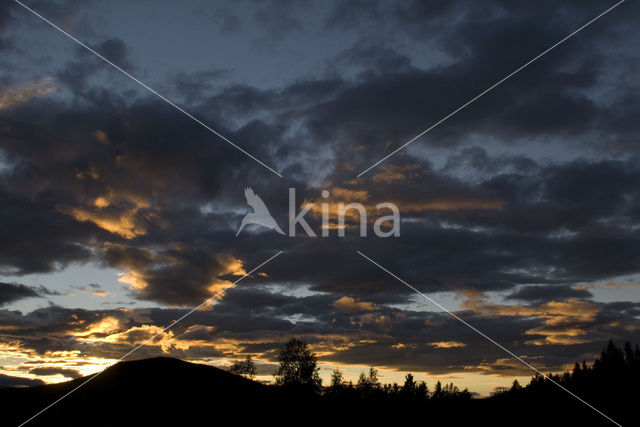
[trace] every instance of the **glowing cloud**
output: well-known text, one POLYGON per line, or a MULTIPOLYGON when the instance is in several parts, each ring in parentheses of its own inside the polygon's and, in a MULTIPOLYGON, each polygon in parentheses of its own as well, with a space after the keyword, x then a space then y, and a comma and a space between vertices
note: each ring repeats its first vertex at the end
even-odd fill
POLYGON ((332 303, 332 306, 339 311, 346 313, 354 313, 366 311, 372 311, 380 309, 377 305, 371 302, 359 301, 354 298, 346 296, 343 296, 337 300, 332 303))
POLYGON ((466 347, 466 344, 462 342, 454 341, 442 341, 438 342, 432 342, 428 344, 436 348, 442 349, 459 348, 466 347))
POLYGON ((420 176, 427 172, 421 165, 385 165, 380 168, 380 172, 373 175, 372 180, 375 183, 392 183, 401 180, 405 180, 414 176, 420 176))
POLYGON ((16 89, 10 89, 0 93, 0 110, 5 109, 29 100, 33 98, 43 96, 55 90, 56 88, 53 84, 53 79, 49 77, 46 77, 29 84, 16 89))
POLYGON ((460 304, 475 313, 488 316, 512 316, 540 318, 544 325, 526 331, 526 335, 541 335, 543 338, 526 341, 528 345, 545 345, 550 344, 565 345, 578 344, 590 341, 586 336, 600 310, 598 306, 591 302, 572 299, 561 301, 551 301, 543 304, 527 306, 523 305, 502 305, 488 302, 486 295, 476 291, 467 290, 458 292, 468 298, 460 304))
POLYGON ((120 278, 119 276, 118 282, 122 283, 127 284, 132 288, 130 289, 138 290, 142 290, 146 288, 148 284, 142 275, 135 271, 131 270, 125 273, 120 273, 120 278))

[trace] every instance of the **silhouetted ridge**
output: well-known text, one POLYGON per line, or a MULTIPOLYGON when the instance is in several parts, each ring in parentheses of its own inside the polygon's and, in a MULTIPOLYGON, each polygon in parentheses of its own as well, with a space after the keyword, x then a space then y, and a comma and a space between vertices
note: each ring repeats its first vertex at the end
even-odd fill
MULTIPOLYGON (((187 362, 172 358, 159 357, 150 359, 121 362, 108 368, 33 421, 29 426, 76 425, 90 426, 105 425, 148 425, 152 419, 154 425, 172 425, 176 418, 199 420, 213 408, 217 410, 228 409, 248 400, 267 403, 272 400, 273 390, 266 386, 212 366, 187 362)), ((93 377, 88 376, 63 383, 26 388, 0 390, 0 404, 4 413, 2 425, 18 425, 57 399, 93 377)))

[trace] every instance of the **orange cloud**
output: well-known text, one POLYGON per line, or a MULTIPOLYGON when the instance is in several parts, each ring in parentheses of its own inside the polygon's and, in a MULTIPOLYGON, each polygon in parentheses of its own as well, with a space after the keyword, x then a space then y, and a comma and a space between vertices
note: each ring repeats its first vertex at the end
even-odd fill
MULTIPOLYGON (((243 276, 247 274, 245 270, 243 261, 227 253, 221 253, 216 256, 217 261, 224 267, 223 271, 219 272, 218 276, 232 275, 235 276, 243 276)), ((217 294, 221 292, 225 289, 235 287, 232 281, 214 278, 207 288, 208 291, 212 294, 217 294)), ((219 294, 216 299, 221 299, 225 294, 219 294)))
MULTIPOLYGON (((86 206, 68 206, 60 205, 56 208, 61 212, 72 217, 76 220, 82 222, 91 222, 105 230, 129 239, 146 234, 149 224, 153 223, 163 228, 167 224, 161 219, 157 211, 153 210, 149 201, 148 197, 130 193, 119 193, 111 187, 104 194, 96 198, 86 206)), ((88 176, 94 179, 99 179, 99 173, 92 167, 88 172, 77 172, 78 179, 84 179, 88 176)))
POLYGON ((401 212, 423 212, 432 210, 435 211, 449 211, 472 210, 490 210, 502 208, 506 202, 499 200, 492 200, 476 198, 449 197, 435 200, 419 202, 402 202, 397 204, 401 212))
POLYGON ((332 306, 338 310, 342 312, 349 313, 354 313, 366 311, 372 311, 380 309, 377 305, 371 302, 359 301, 354 298, 346 296, 344 296, 333 302, 332 306))
POLYGON ((148 284, 146 280, 144 279, 143 275, 133 270, 130 270, 125 273, 119 273, 118 282, 123 283, 129 285, 131 289, 138 290, 142 290, 146 288, 148 284))
POLYGON ((610 283, 600 284, 584 285, 576 286, 576 289, 582 290, 597 289, 612 289, 627 290, 635 288, 639 284, 633 283, 626 283, 628 284, 620 283, 614 283, 608 282, 610 283))
POLYGON ((376 315, 373 313, 368 313, 360 316, 358 320, 351 319, 351 325, 357 325, 361 327, 368 325, 373 325, 385 330, 389 329, 391 326, 391 320, 390 316, 386 315, 376 315))
MULTIPOLYGON (((171 251, 166 252, 135 248, 121 244, 107 243, 102 246, 105 252, 114 251, 119 254, 119 262, 126 270, 119 274, 118 282, 126 284, 133 290, 141 291, 147 288, 154 273, 154 266, 161 264, 166 266, 171 265, 180 266, 182 253, 189 249, 175 242, 168 245, 171 251)), ((229 253, 224 252, 216 255, 207 282, 201 284, 211 294, 217 294, 224 290, 235 286, 232 281, 220 277, 229 276, 243 276, 247 274, 242 260, 229 253)), ((225 295, 221 293, 217 298, 221 298, 225 295)))
POLYGON ((0 356, 4 362, 0 367, 0 374, 29 379, 39 379, 47 383, 56 383, 70 380, 65 375, 55 373, 44 375, 37 375, 30 372, 38 368, 52 368, 76 371, 81 375, 89 375, 102 370, 115 362, 113 359, 85 356, 78 350, 70 351, 46 351, 42 354, 31 349, 22 347, 18 342, 5 342, 0 344, 0 356))
POLYGON ((224 266, 224 271, 219 275, 224 275, 228 274, 236 276, 243 276, 247 274, 244 268, 244 262, 241 260, 228 253, 221 253, 216 256, 217 261, 224 266))
POLYGON ((486 296, 480 292, 467 290, 458 292, 468 298, 460 305, 478 314, 493 316, 510 316, 533 317, 542 319, 544 325, 526 331, 526 335, 533 335, 542 336, 542 338, 527 341, 526 344, 533 345, 545 345, 549 344, 568 345, 590 342, 586 335, 600 310, 598 306, 590 302, 573 299, 562 301, 553 301, 538 305, 531 306, 519 305, 502 305, 488 302, 486 296))
POLYGON ((146 234, 147 229, 145 225, 138 223, 135 215, 135 211, 128 211, 120 213, 102 213, 94 212, 81 208, 72 208, 67 211, 75 220, 82 222, 90 222, 107 231, 121 236, 127 239, 131 239, 138 236, 146 234))
MULTIPOLYGON (((485 362, 475 365, 468 365, 464 366, 464 370, 468 372, 478 372, 484 375, 499 376, 513 379, 512 376, 524 376, 528 380, 531 375, 531 369, 522 364, 521 362, 513 358, 501 358, 491 362, 485 362)), ((550 371, 549 367, 544 364, 544 360, 535 360, 535 366, 542 371, 550 371)), ((527 361, 530 363, 534 363, 533 358, 528 357, 525 355, 521 355, 520 358, 527 361)))
POLYGON ((110 204, 110 202, 104 197, 99 197, 94 200, 94 206, 98 208, 104 208, 109 206, 110 204))
POLYGON ((96 140, 100 143, 105 145, 110 143, 108 137, 104 131, 100 130, 96 130, 95 132, 94 130, 94 136, 96 140))
POLYGON ((603 285, 603 288, 607 288, 624 289, 626 290, 635 288, 638 284, 623 284, 611 283, 607 283, 603 285))
POLYGON ((426 171, 421 165, 411 165, 407 164, 405 165, 386 165, 381 167, 379 172, 372 176, 372 181, 376 183, 393 183, 393 182, 424 174, 426 171))
POLYGON ((87 170, 81 171, 83 170, 76 170, 76 174, 75 175, 77 179, 81 180, 85 180, 90 179, 97 180, 101 177, 97 169, 93 166, 91 166, 87 170))
MULTIPOLYGON (((321 218, 323 214, 323 204, 328 204, 328 215, 334 222, 330 222, 327 228, 332 229, 339 227, 334 223, 339 214, 339 204, 359 203, 363 205, 367 216, 367 220, 373 222, 380 214, 377 208, 378 202, 370 200, 370 194, 364 190, 355 190, 339 187, 334 187, 329 190, 329 197, 326 199, 319 197, 317 199, 305 200, 299 205, 301 209, 308 203, 314 203, 310 210, 310 214, 315 218, 321 218)), ((452 196, 431 200, 421 201, 399 200, 392 197, 385 201, 394 203, 402 213, 419 213, 431 211, 491 210, 500 209, 505 205, 506 201, 479 198, 475 197, 457 197, 452 196)), ((359 212, 355 209, 350 209, 343 214, 348 221, 360 221, 359 212)), ((389 213, 385 209, 384 214, 389 213)))
POLYGON ((120 329, 121 326, 119 320, 114 317, 109 316, 102 319, 85 327, 84 330, 71 332, 70 334, 77 337, 87 337, 95 335, 110 334, 115 332, 120 329))
POLYGON ((49 77, 46 77, 29 84, 16 89, 10 89, 0 93, 0 110, 8 108, 33 98, 43 96, 55 90, 56 88, 53 84, 53 79, 49 77))
POLYGON ((182 335, 176 336, 172 330, 164 330, 159 326, 147 324, 138 326, 134 326, 124 331, 111 333, 105 336, 92 334, 79 339, 83 341, 100 342, 114 344, 127 344, 133 346, 143 344, 150 346, 159 347, 163 353, 168 353, 171 349, 182 350, 189 350, 192 346, 217 348, 218 344, 210 340, 200 339, 188 339, 189 333, 201 331, 210 333, 214 331, 215 327, 211 326, 195 325, 190 326, 182 335))
POLYGON ((462 342, 454 341, 442 341, 438 342, 434 342, 428 343, 430 345, 436 348, 444 349, 455 348, 461 348, 466 346, 466 344, 462 342))

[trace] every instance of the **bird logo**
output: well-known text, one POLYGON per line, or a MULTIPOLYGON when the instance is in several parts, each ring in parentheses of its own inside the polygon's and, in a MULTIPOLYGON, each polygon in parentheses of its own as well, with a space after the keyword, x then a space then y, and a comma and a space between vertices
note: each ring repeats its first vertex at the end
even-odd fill
POLYGON ((263 226, 274 230, 280 234, 284 235, 285 234, 270 214, 266 206, 260 197, 254 193, 253 189, 248 187, 244 192, 248 205, 253 208, 253 212, 246 214, 243 218, 239 229, 236 234, 237 237, 239 234, 246 225, 255 224, 263 226))

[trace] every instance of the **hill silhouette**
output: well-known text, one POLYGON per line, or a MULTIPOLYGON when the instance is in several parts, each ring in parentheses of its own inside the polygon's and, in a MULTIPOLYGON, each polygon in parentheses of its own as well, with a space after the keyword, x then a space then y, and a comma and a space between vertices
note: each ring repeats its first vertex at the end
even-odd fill
MULTIPOLYGON (((27 425, 99 425, 172 425, 173 421, 189 419, 206 419, 212 417, 211 409, 222 410, 249 401, 266 403, 275 400, 275 391, 262 384, 208 365, 191 363, 171 358, 159 357, 142 360, 121 362, 109 368, 32 421, 27 425)), ((90 378, 87 376, 63 383, 26 388, 0 389, 0 408, 2 415, 2 425, 18 425, 54 401, 90 378)))
MULTIPOLYGON (((611 426, 615 424, 539 375, 533 377, 530 383, 522 387, 516 381, 511 389, 483 399, 471 399, 471 393, 453 386, 436 384, 429 394, 426 385, 414 382, 410 374, 404 385, 375 383, 375 369, 356 386, 350 383, 322 388, 296 388, 262 384, 211 366, 187 362, 171 358, 162 357, 119 363, 107 369, 93 379, 89 376, 58 384, 0 390, 1 425, 18 425, 80 384, 86 384, 32 421, 28 426, 152 426, 212 425, 222 422, 249 424, 275 423, 296 426, 322 423, 393 425, 398 423, 443 424, 454 426, 569 426, 574 425, 611 426)), ((637 412, 640 350, 629 345, 620 350, 611 341, 592 365, 576 363, 572 372, 551 376, 553 380, 575 393, 624 426, 639 425, 637 412)))

